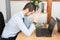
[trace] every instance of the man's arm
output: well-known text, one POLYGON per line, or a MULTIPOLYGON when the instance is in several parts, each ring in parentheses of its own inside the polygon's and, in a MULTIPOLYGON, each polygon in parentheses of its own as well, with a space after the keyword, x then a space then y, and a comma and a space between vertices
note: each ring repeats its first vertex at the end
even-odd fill
POLYGON ((19 19, 17 22, 17 24, 20 29, 25 35, 30 36, 35 29, 35 27, 33 23, 31 24, 29 29, 24 25, 26 24, 24 24, 22 19, 19 19))

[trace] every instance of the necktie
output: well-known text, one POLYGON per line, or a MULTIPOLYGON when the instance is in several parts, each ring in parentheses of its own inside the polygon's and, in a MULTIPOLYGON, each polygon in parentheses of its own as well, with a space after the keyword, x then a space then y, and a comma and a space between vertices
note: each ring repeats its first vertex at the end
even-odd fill
POLYGON ((24 24, 25 24, 28 29, 30 28, 30 24, 31 24, 29 20, 28 21, 28 17, 25 16, 23 19, 24 24))
POLYGON ((24 23, 24 19, 23 17, 23 21, 24 23))

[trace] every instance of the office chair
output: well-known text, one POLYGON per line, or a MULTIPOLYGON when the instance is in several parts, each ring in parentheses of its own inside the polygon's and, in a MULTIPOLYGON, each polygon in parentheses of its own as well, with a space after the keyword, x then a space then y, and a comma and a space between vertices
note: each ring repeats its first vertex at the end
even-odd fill
POLYGON ((56 18, 57 22, 57 27, 59 34, 60 32, 60 19, 58 18, 56 18))
POLYGON ((4 18, 2 12, 0 12, 0 37, 5 26, 5 23, 4 18))

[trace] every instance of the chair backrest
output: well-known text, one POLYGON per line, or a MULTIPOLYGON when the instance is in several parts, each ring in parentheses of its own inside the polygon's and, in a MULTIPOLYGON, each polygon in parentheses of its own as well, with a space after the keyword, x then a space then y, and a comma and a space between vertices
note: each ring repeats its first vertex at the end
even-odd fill
POLYGON ((4 18, 2 12, 0 12, 0 37, 5 26, 5 23, 4 18))
POLYGON ((56 18, 57 22, 57 27, 59 34, 60 32, 60 19, 58 18, 56 18))
POLYGON ((51 20, 49 24, 48 29, 50 33, 51 35, 55 26, 56 20, 52 17, 51 16, 51 20))
POLYGON ((57 22, 60 23, 60 19, 58 18, 56 18, 57 22))

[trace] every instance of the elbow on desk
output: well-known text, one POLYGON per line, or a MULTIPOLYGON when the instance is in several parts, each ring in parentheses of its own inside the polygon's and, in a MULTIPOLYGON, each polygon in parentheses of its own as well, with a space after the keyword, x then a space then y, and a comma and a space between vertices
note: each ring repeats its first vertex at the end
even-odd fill
POLYGON ((25 36, 29 37, 32 36, 30 35, 32 34, 28 35, 25 36))
POLYGON ((24 35, 28 36, 27 37, 31 36, 31 33, 28 33, 24 35))

